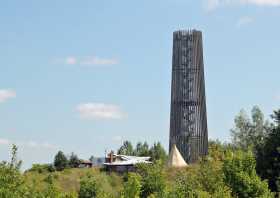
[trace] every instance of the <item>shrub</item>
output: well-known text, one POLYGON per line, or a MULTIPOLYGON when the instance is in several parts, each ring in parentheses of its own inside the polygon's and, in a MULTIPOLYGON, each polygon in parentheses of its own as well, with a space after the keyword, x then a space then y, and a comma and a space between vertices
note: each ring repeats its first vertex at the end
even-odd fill
POLYGON ((124 187, 123 194, 124 198, 139 198, 141 190, 141 176, 139 174, 135 173, 129 173, 128 175, 127 182, 124 183, 124 187))
POLYGON ((267 182, 261 180, 256 173, 255 167, 256 163, 252 152, 245 152, 240 151, 233 153, 234 152, 229 152, 226 157, 223 164, 224 180, 227 185, 231 187, 234 195, 241 198, 262 197, 273 197, 268 187, 267 182))
POLYGON ((137 166, 137 170, 140 175, 142 176, 142 180, 141 185, 142 185, 141 190, 141 197, 147 197, 152 194, 154 194, 156 196, 163 197, 166 189, 166 180, 165 176, 163 172, 163 166, 161 162, 159 161, 152 164, 140 164, 137 166))

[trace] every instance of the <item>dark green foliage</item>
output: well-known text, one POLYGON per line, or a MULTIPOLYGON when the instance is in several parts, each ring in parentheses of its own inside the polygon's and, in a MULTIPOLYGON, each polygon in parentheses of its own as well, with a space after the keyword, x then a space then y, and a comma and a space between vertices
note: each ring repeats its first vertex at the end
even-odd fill
POLYGON ((272 116, 275 121, 276 125, 272 128, 271 133, 265 138, 265 142, 263 146, 258 148, 257 153, 257 171, 263 179, 267 179, 269 183, 269 185, 272 191, 276 192, 276 191, 280 192, 280 109, 279 111, 275 111, 273 116, 272 116))
POLYGON ((163 197, 165 193, 166 187, 166 178, 163 171, 164 169, 163 165, 160 161, 150 165, 152 164, 140 164, 136 167, 138 172, 142 177, 142 181, 141 186, 142 184, 141 193, 141 197, 146 197, 152 194, 158 197, 163 197))
POLYGON ((161 142, 156 142, 158 143, 153 143, 155 144, 151 147, 150 152, 149 151, 152 161, 153 161, 156 162, 154 161, 161 160, 163 162, 165 162, 166 161, 168 157, 163 147, 160 143, 161 142))
POLYGON ((89 162, 90 160, 93 164, 94 163, 94 159, 95 159, 93 155, 91 157, 90 155, 89 162))
POLYGON ((228 152, 225 159, 223 163, 223 170, 225 183, 231 188, 234 195, 240 198, 265 197, 273 197, 268 188, 268 184, 264 181, 263 181, 257 176, 255 168, 255 160, 252 152, 246 152, 238 151, 234 153, 232 152, 228 152))
POLYGON ((67 167, 68 165, 68 160, 67 158, 62 151, 59 151, 56 155, 54 159, 54 165, 57 171, 61 171, 67 167))
POLYGON ((224 152, 227 147, 223 145, 219 142, 211 141, 209 145, 209 156, 203 159, 197 164, 184 170, 178 170, 178 173, 176 175, 176 180, 171 189, 168 195, 168 198, 177 198, 194 197, 201 198, 199 197, 231 198, 231 189, 225 184, 223 174, 222 167, 224 156, 224 152))
POLYGON ((126 155, 133 155, 134 153, 133 147, 131 143, 132 142, 126 141, 124 141, 123 145, 120 147, 117 153, 119 154, 126 155))
POLYGON ((19 170, 22 161, 18 161, 17 156, 17 148, 14 144, 12 147, 12 157, 10 162, 9 163, 5 162, 1 162, 0 165, 0 197, 3 198, 20 198, 24 196, 25 189, 24 184, 23 178, 19 170))
POLYGON ((134 149, 132 144, 128 141, 124 141, 123 145, 119 148, 118 153, 119 154, 127 155, 144 156, 150 156, 152 161, 156 162, 154 161, 160 160, 163 162, 165 162, 166 161, 168 157, 165 150, 161 144, 162 143, 158 142, 154 143, 152 147, 150 149, 147 142, 141 143, 142 142, 138 142, 135 149, 134 149))
POLYGON ((135 149, 134 154, 134 155, 139 156, 149 156, 149 146, 147 142, 141 143, 142 142, 138 142, 135 149))
POLYGON ((77 168, 79 166, 80 162, 80 160, 77 155, 72 152, 69 159, 69 167, 73 168, 77 168))
POLYGON ((85 178, 81 178, 83 179, 81 180, 80 185, 79 198, 93 198, 97 197, 98 188, 97 183, 94 177, 91 177, 89 176, 85 178))
POLYGON ((127 179, 127 180, 124 184, 124 189, 122 195, 125 198, 138 198, 140 197, 141 187, 141 176, 136 173, 129 173, 127 179))
POLYGON ((92 176, 89 175, 81 179, 80 183, 79 198, 94 198, 101 197, 100 195, 102 194, 101 190, 101 186, 98 183, 96 179, 92 176))
POLYGON ((33 164, 31 169, 27 170, 30 171, 34 171, 40 173, 49 172, 53 172, 55 171, 55 167, 51 164, 33 164))
POLYGON ((235 125, 234 129, 231 130, 231 133, 233 141, 233 145, 239 148, 246 150, 250 147, 251 147, 255 150, 256 147, 262 144, 263 144, 263 140, 267 135, 270 129, 270 125, 269 122, 264 120, 264 116, 261 110, 256 106, 254 106, 251 112, 251 119, 249 118, 244 110, 241 110, 239 114, 234 118, 235 125))
POLYGON ((275 125, 279 127, 280 125, 280 109, 275 111, 274 111, 272 116, 271 116, 275 122, 277 124, 275 125))

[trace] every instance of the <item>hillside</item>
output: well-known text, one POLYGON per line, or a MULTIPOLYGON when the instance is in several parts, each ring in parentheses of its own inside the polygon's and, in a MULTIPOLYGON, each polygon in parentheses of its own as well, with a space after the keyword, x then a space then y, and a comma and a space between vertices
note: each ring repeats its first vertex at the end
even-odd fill
POLYGON ((48 183, 46 182, 51 174, 52 175, 54 186, 56 186, 59 191, 67 193, 76 193, 79 191, 81 178, 88 176, 94 176, 94 178, 102 184, 102 188, 107 192, 115 197, 119 194, 122 189, 123 181, 123 177, 114 173, 107 174, 107 173, 102 171, 98 168, 69 168, 62 171, 57 171, 53 173, 45 172, 40 173, 36 171, 29 171, 24 174, 24 179, 27 184, 34 187, 37 191, 42 191, 47 188, 48 183))

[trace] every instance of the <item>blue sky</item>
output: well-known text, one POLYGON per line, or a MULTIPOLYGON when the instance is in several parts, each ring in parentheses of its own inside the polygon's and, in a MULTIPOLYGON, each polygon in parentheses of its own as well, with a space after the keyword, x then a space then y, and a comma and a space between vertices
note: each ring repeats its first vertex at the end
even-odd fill
POLYGON ((279 59, 280 39, 280 0, 141 0, 137 1, 125 0, 106 0, 102 1, 90 0, 75 1, 57 0, 44 1, 32 0, 22 1, 11 0, 0 2, 0 120, 0 160, 8 160, 10 144, 15 143, 19 146, 19 157, 23 159, 25 168, 34 163, 51 162, 55 153, 60 149, 67 153, 74 152, 84 159, 91 155, 103 156, 106 149, 115 149, 126 139, 136 142, 146 140, 150 143, 161 141, 167 149, 169 132, 170 90, 171 74, 172 32, 179 29, 195 28, 203 31, 209 138, 229 141, 234 117, 242 107, 248 110, 254 105, 259 105, 267 117, 271 114, 272 110, 279 107, 280 97, 279 59))

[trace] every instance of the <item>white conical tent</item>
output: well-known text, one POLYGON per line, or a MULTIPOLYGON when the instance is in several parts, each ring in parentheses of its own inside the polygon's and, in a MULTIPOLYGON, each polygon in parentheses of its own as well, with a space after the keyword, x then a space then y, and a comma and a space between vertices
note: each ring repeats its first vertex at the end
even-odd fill
POLYGON ((185 161, 177 148, 175 144, 173 144, 171 151, 169 155, 168 166, 171 167, 185 167, 189 165, 185 162, 185 161))

